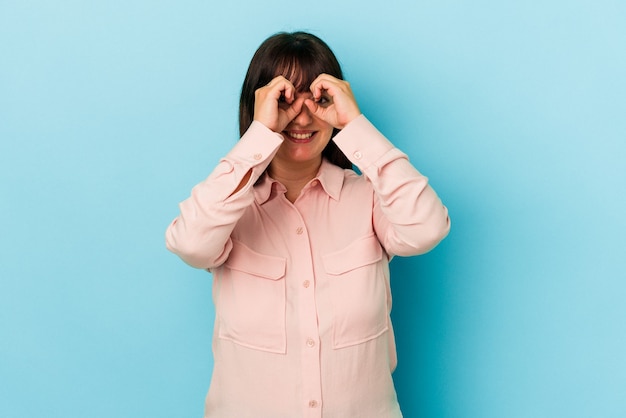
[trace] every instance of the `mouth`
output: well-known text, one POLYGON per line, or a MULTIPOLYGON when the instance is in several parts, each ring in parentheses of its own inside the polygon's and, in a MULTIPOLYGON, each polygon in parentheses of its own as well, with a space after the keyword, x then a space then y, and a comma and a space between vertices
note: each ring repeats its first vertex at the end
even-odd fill
POLYGON ((287 139, 293 142, 298 143, 307 143, 312 141, 315 136, 317 132, 315 131, 283 131, 283 136, 287 139))

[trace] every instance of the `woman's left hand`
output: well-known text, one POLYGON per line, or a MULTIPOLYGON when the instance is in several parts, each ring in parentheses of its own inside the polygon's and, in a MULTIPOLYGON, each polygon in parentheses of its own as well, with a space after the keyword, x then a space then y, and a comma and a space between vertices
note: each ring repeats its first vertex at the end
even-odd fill
POLYGON ((352 91, 350 85, 347 81, 338 79, 328 74, 321 74, 311 84, 310 89, 313 95, 313 99, 307 99, 304 103, 313 115, 323 120, 338 129, 342 129, 350 122, 361 114, 352 91))

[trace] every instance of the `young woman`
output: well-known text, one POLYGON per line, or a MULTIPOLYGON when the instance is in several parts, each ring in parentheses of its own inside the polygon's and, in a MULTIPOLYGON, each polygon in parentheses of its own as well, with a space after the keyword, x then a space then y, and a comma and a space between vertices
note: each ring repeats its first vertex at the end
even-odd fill
POLYGON ((204 411, 207 418, 394 418, 401 416, 391 375, 396 365, 394 337, 390 321, 391 298, 388 263, 394 255, 409 256, 427 252, 446 236, 450 226, 447 211, 427 181, 409 162, 405 154, 398 150, 363 115, 333 53, 323 41, 307 32, 280 33, 267 39, 254 54, 243 85, 240 103, 240 139, 204 182, 193 188, 191 196, 180 204, 180 214, 166 230, 167 248, 193 267, 208 269, 213 275, 213 294, 216 310, 213 344, 214 369, 204 411), (353 164, 362 172, 359 176, 351 169, 353 164))

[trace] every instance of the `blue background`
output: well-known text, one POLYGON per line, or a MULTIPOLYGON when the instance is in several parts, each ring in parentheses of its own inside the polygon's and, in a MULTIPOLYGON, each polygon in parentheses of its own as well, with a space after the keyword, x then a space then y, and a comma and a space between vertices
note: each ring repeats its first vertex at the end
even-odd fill
POLYGON ((337 53, 364 113, 424 172, 449 208, 453 222, 451 234, 439 247, 423 257, 393 260, 394 317, 400 362, 394 379, 406 418, 614 418, 626 416, 626 6, 622 0, 478 1, 293 2, 123 1, 56 1, 0 0, 0 417, 200 417, 210 377, 213 315, 210 274, 189 268, 164 249, 164 231, 193 185, 203 179, 236 141, 238 92, 251 56, 261 41, 276 31, 306 29, 324 38, 337 53))

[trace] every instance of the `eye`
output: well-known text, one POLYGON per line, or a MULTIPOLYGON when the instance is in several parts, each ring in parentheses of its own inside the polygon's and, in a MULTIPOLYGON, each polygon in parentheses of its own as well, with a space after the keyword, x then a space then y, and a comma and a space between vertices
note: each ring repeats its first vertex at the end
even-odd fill
POLYGON ((322 94, 318 100, 316 102, 319 106, 323 107, 327 107, 332 104, 332 99, 326 94, 322 94))
POLYGON ((278 100, 278 107, 281 109, 285 110, 289 108, 289 104, 284 94, 281 94, 281 95, 278 100))

